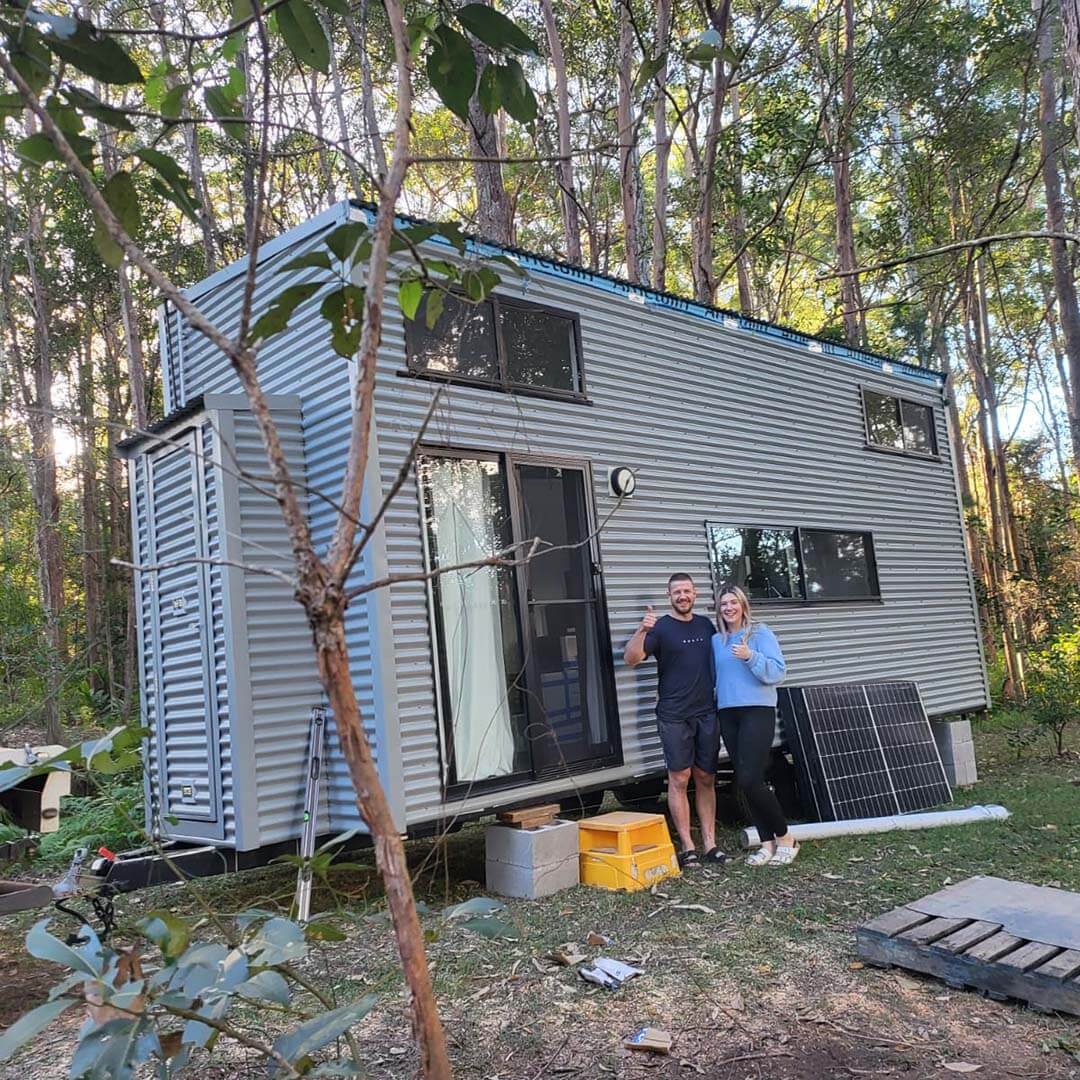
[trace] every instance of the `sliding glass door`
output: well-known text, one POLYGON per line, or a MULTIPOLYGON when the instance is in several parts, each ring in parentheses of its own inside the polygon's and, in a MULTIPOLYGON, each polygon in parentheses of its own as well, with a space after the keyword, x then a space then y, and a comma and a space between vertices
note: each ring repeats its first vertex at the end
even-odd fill
POLYGON ((472 566, 435 575, 431 589, 440 710, 444 727, 448 785, 508 782, 608 763, 618 752, 610 646, 598 584, 599 569, 594 538, 590 535, 586 475, 583 468, 515 460, 496 455, 453 456, 426 453, 420 461, 427 561, 431 571, 475 562, 515 549, 508 561, 538 540, 534 556, 521 566, 472 566))

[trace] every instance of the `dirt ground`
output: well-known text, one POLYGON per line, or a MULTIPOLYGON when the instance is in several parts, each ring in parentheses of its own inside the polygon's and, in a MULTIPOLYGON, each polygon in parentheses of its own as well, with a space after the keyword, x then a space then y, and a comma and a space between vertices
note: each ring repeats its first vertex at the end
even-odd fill
MULTIPOLYGON (((751 870, 740 858, 721 870, 703 868, 633 895, 579 887, 538 901, 510 901, 500 914, 513 936, 488 939, 441 915, 445 905, 483 894, 483 827, 468 827, 443 842, 417 841, 408 846, 433 976, 457 1077, 479 1080, 539 1080, 543 1078, 711 1077, 720 1080, 874 1077, 944 1078, 950 1075, 1080 1079, 1080 1018, 1040 1014, 1015 1002, 998 1002, 910 973, 864 967, 855 955, 854 930, 867 919, 972 874, 991 873, 1080 891, 1080 756, 1053 763, 981 760, 987 778, 961 802, 1005 803, 1013 813, 1008 821, 949 829, 844 839, 808 846, 790 870, 751 870), (611 937, 610 947, 580 947, 590 960, 601 952, 645 970, 614 993, 594 986, 548 957, 560 943, 585 943, 591 930, 611 937), (657 1057, 624 1049, 622 1040, 644 1025, 665 1029, 674 1038, 670 1057, 657 1057)), ((417 1068, 394 944, 370 852, 360 852, 315 895, 316 907, 347 935, 342 942, 313 944, 305 974, 338 1003, 376 992, 379 1004, 354 1029, 370 1080, 412 1078, 417 1068)), ((255 907, 286 912, 296 871, 278 866, 200 883, 201 901, 177 885, 121 897, 119 941, 135 940, 134 923, 148 909, 167 908, 197 922, 202 903, 223 916, 255 907)), ((0 919, 0 1024, 6 1024, 45 998, 60 970, 27 957, 21 939, 37 914, 0 919)), ((65 1077, 82 1011, 73 1008, 0 1071, 0 1077, 49 1080, 65 1077)), ((243 1049, 219 1047, 212 1059, 197 1062, 189 1075, 219 1080, 266 1077, 266 1064, 243 1049)), ((277 1026, 264 1016, 237 1014, 233 1021, 272 1038, 277 1026)), ((733 850, 734 835, 726 830, 721 841, 733 850)))

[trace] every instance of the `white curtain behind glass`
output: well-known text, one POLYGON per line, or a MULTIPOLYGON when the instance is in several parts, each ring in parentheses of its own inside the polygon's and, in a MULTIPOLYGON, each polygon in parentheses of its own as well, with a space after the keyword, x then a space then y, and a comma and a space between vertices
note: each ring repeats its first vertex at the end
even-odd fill
MULTIPOLYGON (((497 570, 494 566, 442 574, 439 581, 456 766, 458 781, 478 780, 506 775, 513 771, 514 741, 506 684, 497 570)), ((492 483, 500 470, 496 462, 443 459, 429 459, 430 492, 439 566, 446 566, 487 557, 500 548, 492 523, 492 483)))

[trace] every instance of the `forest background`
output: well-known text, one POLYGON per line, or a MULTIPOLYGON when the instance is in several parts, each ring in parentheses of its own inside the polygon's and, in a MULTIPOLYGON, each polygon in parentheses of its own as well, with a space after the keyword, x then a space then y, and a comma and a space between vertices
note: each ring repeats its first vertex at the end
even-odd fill
MULTIPOLYGON (((482 66, 487 45, 473 35, 439 39, 446 63, 416 64, 411 156, 398 208, 428 218, 457 221, 478 234, 947 372, 951 426, 995 695, 1037 702, 1040 688, 1077 678, 1080 607, 1080 317, 1073 274, 1080 251, 1076 4, 1018 0, 775 2, 518 0, 502 6, 536 48, 512 46, 497 76, 455 86, 448 70, 482 66)), ((82 194, 16 93, 0 97, 0 743, 38 731, 55 743, 76 730, 137 714, 131 573, 128 497, 116 441, 161 415, 156 316, 160 296, 144 275, 114 257, 82 194)), ((200 31, 243 19, 248 8, 201 1, 183 8, 124 1, 95 5, 95 18, 122 33, 143 80, 136 88, 102 74, 87 101, 55 94, 49 108, 76 147, 96 108, 107 119, 90 165, 136 240, 173 281, 188 285, 244 254, 251 235, 267 240, 345 197, 373 198, 393 156, 396 67, 387 14, 378 2, 269 4, 269 63, 252 62, 253 33, 200 41, 200 31), (255 198, 262 152, 268 166, 265 200, 255 198)), ((410 4, 410 27, 430 17, 428 5, 410 4)))

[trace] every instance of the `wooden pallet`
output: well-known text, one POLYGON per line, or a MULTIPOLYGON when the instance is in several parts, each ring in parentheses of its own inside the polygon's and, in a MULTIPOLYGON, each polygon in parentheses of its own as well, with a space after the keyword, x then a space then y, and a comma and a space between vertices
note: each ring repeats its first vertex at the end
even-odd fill
POLYGON ((501 825, 522 829, 530 829, 549 824, 561 810, 558 803, 530 807, 498 813, 497 819, 501 825))
POLYGON ((978 989, 996 1000, 1019 999, 1042 1011, 1061 1011, 1080 1016, 1080 950, 1024 939, 1004 930, 1002 924, 973 918, 934 917, 908 907, 895 908, 861 927, 855 932, 858 957, 875 966, 898 966, 942 978, 949 987, 978 989))

